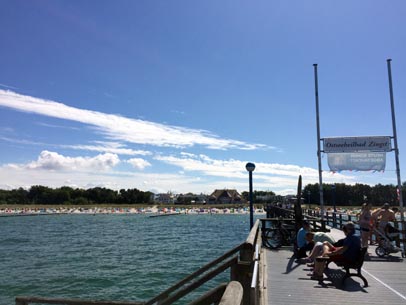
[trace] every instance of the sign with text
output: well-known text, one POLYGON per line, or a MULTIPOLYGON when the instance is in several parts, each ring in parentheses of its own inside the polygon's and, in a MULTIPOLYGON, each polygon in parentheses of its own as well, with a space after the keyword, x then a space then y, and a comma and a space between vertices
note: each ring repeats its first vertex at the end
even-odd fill
POLYGON ((364 171, 381 171, 385 170, 386 160, 386 152, 359 152, 357 153, 328 153, 328 164, 331 171, 341 171, 345 170, 364 171))
POLYGON ((323 140, 323 149, 325 153, 342 153, 365 152, 387 152, 391 151, 391 138, 388 136, 372 136, 368 137, 347 137, 325 138, 323 140))

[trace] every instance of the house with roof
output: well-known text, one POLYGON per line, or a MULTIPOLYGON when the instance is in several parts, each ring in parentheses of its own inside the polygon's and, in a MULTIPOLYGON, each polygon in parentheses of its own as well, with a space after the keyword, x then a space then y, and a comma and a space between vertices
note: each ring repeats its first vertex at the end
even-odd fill
POLYGON ((242 203, 246 203, 246 200, 239 194, 237 190, 233 189, 225 189, 221 190, 216 190, 209 196, 208 203, 211 204, 231 204, 242 203))

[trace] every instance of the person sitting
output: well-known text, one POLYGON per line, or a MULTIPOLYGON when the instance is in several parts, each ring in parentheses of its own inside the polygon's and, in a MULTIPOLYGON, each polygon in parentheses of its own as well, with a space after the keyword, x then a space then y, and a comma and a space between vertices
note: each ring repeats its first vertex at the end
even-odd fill
POLYGON ((323 275, 326 263, 329 260, 339 264, 340 263, 354 263, 358 256, 361 246, 361 242, 359 237, 354 235, 355 231, 354 223, 349 222, 343 226, 343 231, 346 237, 343 240, 342 246, 338 247, 333 246, 327 244, 323 246, 323 254, 316 258, 314 271, 311 279, 319 280, 319 281, 323 280, 323 275))
POLYGON ((326 244, 331 245, 331 246, 336 243, 335 239, 329 234, 324 232, 308 232, 305 237, 308 243, 312 243, 315 245, 314 246, 310 253, 307 257, 300 259, 299 263, 311 263, 314 261, 315 257, 320 256, 323 254, 323 246, 326 244))
POLYGON ((313 242, 309 243, 306 239, 306 233, 310 232, 311 228, 309 223, 305 220, 302 223, 302 228, 298 230, 297 237, 297 245, 296 258, 298 259, 303 258, 307 256, 307 251, 311 251, 313 248, 314 243, 313 242))

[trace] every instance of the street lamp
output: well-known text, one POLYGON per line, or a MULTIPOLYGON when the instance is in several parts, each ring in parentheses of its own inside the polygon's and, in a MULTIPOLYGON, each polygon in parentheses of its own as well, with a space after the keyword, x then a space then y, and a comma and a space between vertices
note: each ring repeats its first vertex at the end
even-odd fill
POLYGON ((253 163, 247 163, 246 165, 246 169, 249 173, 249 192, 250 210, 250 229, 252 229, 253 225, 253 188, 252 177, 252 173, 255 169, 255 164, 253 163))
POLYGON ((334 208, 334 212, 337 212, 336 207, 336 200, 335 196, 336 198, 335 194, 336 195, 335 193, 336 187, 334 183, 332 186, 331 184, 332 194, 332 200, 334 208))
POLYGON ((311 191, 308 191, 307 193, 308 197, 308 201, 309 207, 310 208, 311 195, 311 191))

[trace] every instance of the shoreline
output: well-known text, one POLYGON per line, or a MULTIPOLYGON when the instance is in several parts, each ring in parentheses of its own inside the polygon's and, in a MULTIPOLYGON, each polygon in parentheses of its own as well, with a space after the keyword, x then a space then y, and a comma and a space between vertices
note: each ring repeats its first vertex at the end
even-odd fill
MULTIPOLYGON (((182 214, 186 215, 209 214, 249 214, 249 208, 212 208, 214 207, 206 208, 165 208, 154 206, 150 207, 142 208, 114 207, 96 207, 88 208, 76 207, 40 208, 0 208, 0 217, 13 216, 38 216, 61 215, 125 215, 145 214, 152 215, 168 215, 175 214, 177 215, 182 214)), ((254 209, 254 214, 259 215, 266 215, 266 212, 261 208, 259 209, 254 209)))

